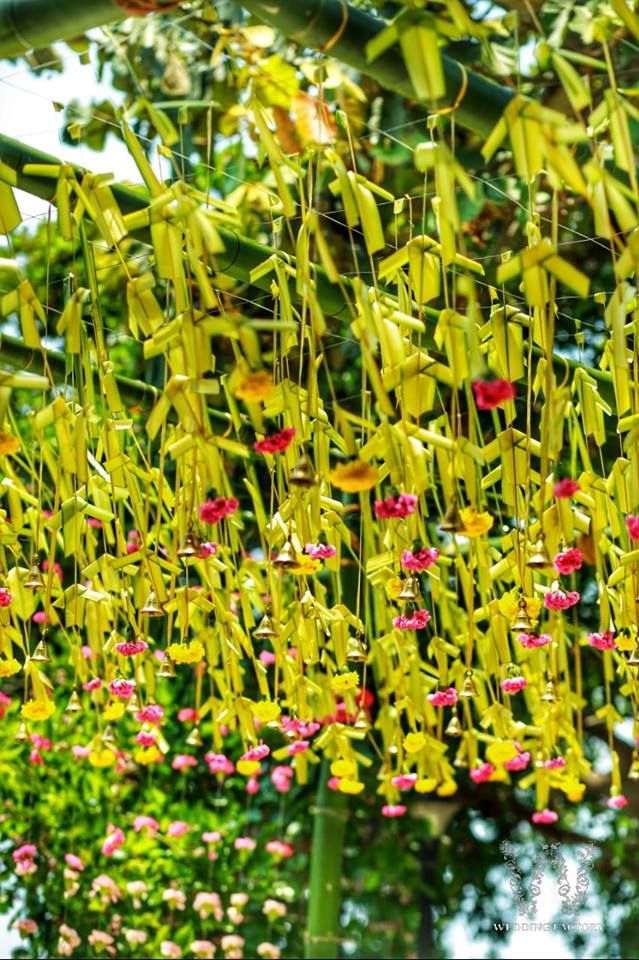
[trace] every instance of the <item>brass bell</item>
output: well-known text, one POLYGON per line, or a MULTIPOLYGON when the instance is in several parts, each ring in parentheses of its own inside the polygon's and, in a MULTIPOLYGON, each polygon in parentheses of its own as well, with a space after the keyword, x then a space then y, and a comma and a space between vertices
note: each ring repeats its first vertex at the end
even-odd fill
POLYGON ((159 617, 164 616, 164 611, 158 600, 156 593, 152 590, 150 590, 146 600, 141 610, 142 615, 149 617, 159 617))
POLYGON ((443 532, 454 533, 463 533, 465 528, 460 514, 457 499, 454 498, 447 509, 444 517, 439 525, 439 529, 443 532))
POLYGON ((186 739, 186 744, 190 746, 199 747, 203 746, 203 741, 198 727, 194 727, 186 739))
POLYGON ((639 780, 639 754, 635 751, 632 755, 632 760, 627 776, 628 780, 635 781, 639 780))
POLYGON ((126 708, 126 712, 132 714, 136 714, 142 709, 142 705, 138 697, 132 697, 128 702, 126 708))
POLYGON ((63 713, 69 714, 73 714, 77 713, 82 712, 82 706, 78 692, 74 689, 71 694, 69 700, 65 709, 63 713))
POLYGON ((50 663, 51 661, 46 640, 43 637, 37 644, 33 653, 30 659, 35 662, 44 663, 50 663))
POLYGON ((290 540, 287 540, 281 550, 273 560, 273 565, 282 569, 288 569, 297 566, 298 564, 293 546, 290 540))
POLYGON ((253 636, 258 639, 264 639, 268 640, 276 638, 279 634, 275 627, 270 608, 267 609, 258 626, 254 631, 253 636))
POLYGON ((546 547, 544 535, 540 534, 535 543, 526 562, 528 568, 541 570, 552 566, 552 562, 546 547))
POLYGON ((356 634, 349 637, 347 643, 346 660, 350 662, 359 663, 367 661, 367 651, 360 634, 356 634))
POLYGON ((469 765, 466 756, 465 746, 462 745, 459 750, 453 762, 453 766, 457 768, 467 768, 469 765))
POLYGON ((21 743, 27 742, 29 739, 29 735, 27 727, 25 723, 21 722, 18 728, 14 738, 16 742, 21 743))
POLYGON ((558 698, 556 686, 554 679, 549 679, 543 693, 540 698, 543 702, 552 703, 558 702, 558 698))
POLYGON ((461 698, 473 698, 478 696, 478 690, 473 678, 473 673, 471 669, 465 671, 465 678, 458 696, 461 698))
POLYGON ((631 666, 639 666, 639 644, 636 644, 627 660, 627 664, 631 666))
POLYGON ((172 679, 176 677, 175 667, 169 656, 166 654, 162 661, 159 669, 157 675, 160 678, 172 679))
POLYGON ((200 554, 200 542, 199 540, 192 530, 189 530, 177 551, 177 556, 187 560, 200 554))
POLYGON ((24 581, 24 586, 31 589, 44 589, 44 583, 41 572, 39 562, 34 559, 31 564, 28 578, 24 581))
POLYGON ((316 484, 316 479, 311 461, 306 454, 302 454, 293 468, 289 476, 289 483, 293 486, 303 489, 309 489, 316 484))
POLYGON ((110 724, 105 727, 102 737, 103 743, 108 745, 116 743, 116 738, 114 729, 110 724))
POLYGON ((421 590, 419 579, 415 576, 409 576, 404 582, 402 590, 398 596, 399 599, 405 601, 414 602, 419 599, 421 590))
POLYGON ((357 715, 353 728, 360 731, 368 731, 370 728, 370 723, 367 715, 365 709, 360 709, 357 715))
POLYGON ((463 729, 457 713, 454 712, 445 730, 445 735, 456 738, 461 737, 463 733, 463 729))
POLYGON ((535 622, 529 615, 527 611, 527 606, 525 598, 521 597, 518 603, 518 611, 514 621, 511 626, 511 630, 527 632, 533 629, 535 622))

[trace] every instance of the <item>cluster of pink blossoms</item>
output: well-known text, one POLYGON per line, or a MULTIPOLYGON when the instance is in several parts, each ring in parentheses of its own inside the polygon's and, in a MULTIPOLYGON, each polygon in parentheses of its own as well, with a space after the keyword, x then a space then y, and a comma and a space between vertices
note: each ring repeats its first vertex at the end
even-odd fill
POLYGON ((567 609, 579 602, 580 598, 580 593, 576 591, 571 591, 567 592, 561 589, 554 588, 547 591, 544 595, 544 606, 548 609, 559 611, 567 609))
POLYGON ((531 759, 531 755, 529 751, 522 751, 521 746, 515 742, 515 745, 518 751, 517 755, 509 760, 503 762, 503 767, 509 772, 519 772, 527 768, 531 759))
POLYGON ((558 574, 566 576, 581 569, 583 562, 583 555, 580 549, 572 547, 561 551, 553 558, 553 565, 558 574))
POLYGON ((135 681, 123 679, 115 679, 110 682, 109 687, 111 695, 120 700, 129 700, 134 694, 136 687, 135 681))
POLYGON ((491 410, 496 408, 506 402, 514 399, 516 395, 516 389, 515 385, 504 379, 487 380, 477 379, 472 384, 472 388, 475 398, 475 402, 478 409, 483 410, 491 410))
POLYGON ((396 629, 410 630, 419 630, 425 628, 431 619, 429 611, 425 609, 418 609, 409 614, 402 614, 392 619, 393 625, 396 629))
POLYGON ((440 551, 436 548, 422 547, 416 550, 406 550, 401 553, 401 565, 404 570, 412 572, 421 572, 427 570, 436 563, 440 555, 440 551))
POLYGON ((102 845, 101 851, 103 855, 109 857, 113 856, 118 849, 124 845, 125 841, 125 837, 124 833, 120 828, 109 823, 107 830, 107 835, 102 845))
POLYGON ((276 454, 285 451, 292 441, 296 432, 295 428, 286 428, 260 440, 255 442, 253 446, 256 451, 263 454, 276 454))
POLYGON ((542 825, 546 825, 554 823, 558 821, 558 815, 555 811, 545 808, 544 810, 533 813, 531 820, 534 824, 542 825))
POLYGON ((458 702, 458 695, 454 687, 450 687, 445 690, 439 690, 427 695, 427 700, 432 706, 439 707, 445 707, 452 706, 458 702))
POLYGON ((123 641, 115 644, 115 649, 120 656, 131 657, 140 654, 147 650, 148 646, 147 642, 140 638, 133 641, 123 641))
POLYGON ((199 506, 199 517, 202 522, 212 525, 216 524, 224 518, 233 515, 239 507, 239 501, 235 498, 218 497, 213 500, 209 499, 199 506))
POLYGON ((555 483, 553 487, 553 496, 557 499, 571 499, 581 488, 578 482, 570 478, 563 478, 555 483))
POLYGON ((12 602, 13 597, 10 591, 6 588, 0 586, 0 606, 5 608, 10 606, 12 602))
POLYGON ((590 646, 600 650, 610 650, 615 649, 617 645, 614 633, 611 631, 605 631, 603 632, 593 632, 588 635, 588 642, 590 646))
POLYGON ((405 774, 400 774, 392 778, 391 782, 393 786, 403 791, 412 789, 416 783, 419 776, 415 773, 403 773, 405 774))
POLYGON ((34 861, 37 854, 37 849, 35 844, 27 843, 22 845, 13 851, 12 855, 15 865, 16 874, 19 876, 29 876, 36 872, 37 868, 34 861))
POLYGON ((304 550, 305 554, 311 557, 313 560, 317 559, 321 560, 330 559, 336 556, 337 551, 335 547, 328 544, 318 543, 316 544, 306 544, 304 550))
POLYGON ((550 643, 552 639, 549 634, 535 634, 519 633, 516 638, 519 643, 526 649, 535 649, 545 646, 550 643))
POLYGON ((634 541, 639 540, 639 516, 635 515, 629 515, 625 520, 626 526, 630 539, 634 541))
POLYGON ((475 784, 480 784, 489 781, 496 771, 495 766, 489 762, 484 762, 470 771, 469 775, 475 784))
POLYGON ((415 495, 405 494, 390 495, 383 500, 375 500, 374 507, 375 516, 379 519, 399 519, 407 517, 415 512, 417 505, 418 499, 415 495))
POLYGON ((515 694, 521 691, 527 687, 528 683, 526 678, 522 676, 515 677, 511 677, 506 679, 501 682, 502 691, 508 694, 515 694))
POLYGON ((402 804, 385 804, 382 808, 381 812, 384 817, 391 819, 398 818, 404 816, 407 811, 407 807, 402 804))

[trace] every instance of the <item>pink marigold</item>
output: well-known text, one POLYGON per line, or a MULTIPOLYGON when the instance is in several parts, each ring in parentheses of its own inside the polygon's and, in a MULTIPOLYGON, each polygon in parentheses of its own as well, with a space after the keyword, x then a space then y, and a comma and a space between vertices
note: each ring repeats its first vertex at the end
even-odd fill
POLYGON ((32 765, 37 766, 44 766, 45 762, 40 753, 36 748, 30 752, 29 757, 29 761, 32 765))
POLYGON ((335 776, 328 779, 327 784, 328 788, 334 791, 340 790, 339 789, 340 778, 335 776))
POLYGON ((525 649, 533 649, 543 647, 550 643, 552 639, 549 634, 531 634, 521 633, 517 635, 517 640, 525 649))
POLYGON ((557 812, 545 808, 544 810, 535 812, 531 817, 531 821, 535 824, 551 824, 556 822, 559 818, 557 812))
POLYGON ((244 938, 236 934, 227 934, 221 938, 220 943, 223 951, 225 952, 241 950, 244 946, 245 942, 244 938))
POLYGON ((281 858, 288 858, 294 856, 294 848, 288 844, 280 840, 270 840, 265 845, 265 850, 273 856, 281 858))
POLYGON ((253 796, 258 793, 260 789, 260 785, 258 780, 254 777, 251 777, 247 780, 245 788, 246 792, 249 796, 253 796))
POLYGON ((211 915, 213 915, 217 922, 222 922, 223 918, 223 914, 221 902, 219 894, 212 892, 201 891, 196 894, 193 903, 193 908, 203 921, 211 915))
POLYGON ((567 592, 560 589, 551 589, 544 594, 544 605, 547 609, 556 610, 564 610, 578 603, 580 599, 580 593, 576 591, 567 592))
POLYGON ((85 758, 89 756, 91 752, 91 748, 87 746, 77 744, 72 746, 72 754, 74 759, 80 759, 85 758))
POLYGON ((142 639, 139 638, 134 641, 128 641, 120 642, 115 645, 115 649, 119 655, 130 657, 142 653, 148 649, 148 644, 142 639))
POLYGON ((439 690, 427 695, 427 699, 434 707, 446 707, 451 706, 457 703, 458 697, 456 690, 452 687, 445 690, 439 690))
POLYGON ((401 565, 403 569, 412 572, 420 572, 428 569, 435 564, 440 555, 440 551, 436 548, 422 547, 416 551, 410 550, 403 551, 401 558, 401 565))
POLYGON ((404 629, 417 630, 425 628, 431 619, 429 611, 425 609, 417 609, 411 614, 401 614, 393 619, 393 626, 398 629, 404 629))
POLYGON ((46 623, 50 623, 50 619, 44 611, 36 611, 31 618, 33 622, 39 625, 46 623))
POLYGON ((635 515, 630 515, 625 518, 626 527, 631 540, 639 540, 639 516, 635 515))
POLYGON ((197 723, 199 719, 199 715, 195 709, 190 707, 186 707, 179 710, 177 716, 178 720, 183 723, 197 723))
POLYGON ((155 834, 160 828, 159 822, 153 817, 146 815, 139 815, 134 818, 133 825, 134 831, 138 833, 146 829, 155 834))
POLYGON ((529 751, 520 751, 518 755, 509 760, 504 762, 503 765, 506 770, 510 772, 519 772, 527 768, 531 759, 531 755, 529 751))
POLYGON ((221 842, 222 836, 219 831, 207 831, 202 834, 202 839, 204 843, 211 844, 215 844, 221 842))
MULTIPOLYGON (((61 565, 56 561, 53 564, 53 570, 54 574, 61 583, 63 578, 63 573, 61 565)), ((41 566, 42 570, 46 573, 49 569, 49 560, 44 560, 41 566)))
POLYGON ((393 777, 391 781, 393 786, 394 786, 401 790, 407 790, 412 789, 417 781, 418 777, 416 773, 412 773, 408 774, 401 774, 393 777))
POLYGON ((256 846, 256 841, 248 836, 244 836, 240 837, 237 837, 234 842, 234 846, 235 850, 240 851, 253 851, 256 846))
POLYGON ((154 725, 159 725, 164 715, 164 709, 162 706, 155 704, 148 704, 135 714, 135 719, 140 723, 146 723, 154 725))
POLYGON ((406 814, 407 808, 404 804, 387 804, 382 807, 382 815, 388 818, 398 818, 406 814))
POLYGON ((167 834, 170 837, 180 837, 189 832, 190 828, 188 822, 177 820, 172 822, 168 825, 167 834))
POLYGON ((610 650, 615 649, 617 645, 614 633, 611 631, 605 631, 603 632, 593 632, 588 635, 588 642, 590 646, 600 650, 610 650))
POLYGON ((134 680, 119 679, 110 681, 109 688, 111 695, 122 700, 127 700, 131 698, 136 688, 136 684, 134 680))
POLYGON ((582 568, 583 561, 583 555, 581 550, 577 548, 568 548, 563 550, 554 557, 553 561, 553 565, 558 574, 563 575, 568 575, 582 568))
POLYGON ((81 859, 76 855, 72 853, 67 853, 64 857, 65 863, 72 869, 81 873, 84 869, 84 865, 81 859))
POLYGON ((561 769, 565 768, 566 764, 565 758, 561 757, 557 757, 544 761, 544 767, 552 770, 557 769, 561 769))
POLYGON ((98 950, 104 949, 109 953, 113 955, 115 954, 115 950, 113 949, 114 939, 112 936, 107 933, 94 929, 88 936, 87 940, 90 945, 98 950))
POLYGON ((615 796, 611 796, 607 799, 606 803, 609 808, 617 810, 627 806, 628 802, 627 798, 623 794, 619 794, 615 796))
POLYGON ((143 730, 137 733, 135 739, 138 744, 144 748, 148 748, 156 745, 157 737, 157 732, 155 731, 148 732, 143 730))
POLYGON ((276 655, 272 651, 268 650, 264 650, 260 652, 259 657, 260 662, 265 666, 273 665, 276 661, 276 655))
POLYGON ((576 492, 580 490, 580 486, 578 482, 569 478, 565 478, 556 482, 553 487, 553 496, 557 499, 570 499, 576 492))
POLYGON ((207 541, 200 543, 199 559, 207 559, 213 556, 217 556, 218 549, 217 544, 212 542, 207 541))
POLYGON ((95 677, 82 684, 82 688, 87 692, 93 692, 102 688, 103 682, 99 677, 95 677))
POLYGON ((198 760, 191 755, 186 755, 177 755, 173 760, 171 765, 173 770, 182 771, 197 766, 198 760))
POLYGON ((12 926, 23 936, 30 936, 38 932, 38 924, 33 919, 27 918, 15 920, 12 926))
POLYGON ((253 446, 258 453, 267 454, 276 454, 285 451, 292 441, 296 432, 295 428, 285 428, 260 440, 255 442, 253 446))
POLYGON ((471 770, 469 775, 475 784, 479 784, 487 782, 495 772, 495 767, 490 762, 486 762, 471 770))
POLYGON ((0 586, 0 607, 8 607, 12 604, 13 597, 10 591, 6 588, 0 586))
POLYGON ((163 940, 160 945, 160 950, 161 956, 170 960, 179 960, 182 956, 182 951, 178 944, 168 940, 163 940))
POLYGON ((515 694, 521 691, 527 687, 528 683, 527 679, 522 676, 518 676, 505 679, 501 683, 501 687, 504 692, 508 694, 515 694))
POLYGON ((280 948, 269 942, 265 941, 258 944, 256 954, 263 960, 280 960, 281 954, 280 948))
POLYGON ((102 845, 101 851, 104 856, 111 857, 125 842, 125 837, 124 833, 120 828, 116 827, 112 824, 108 824, 107 836, 102 845))
POLYGON ((229 498, 219 497, 213 500, 208 500, 199 506, 199 519, 208 524, 214 525, 224 518, 230 516, 236 512, 239 506, 239 501, 235 498, 229 498))
POLYGON ((315 544, 306 544, 304 550, 305 554, 309 555, 312 559, 319 559, 321 560, 330 559, 336 556, 337 551, 335 547, 331 545, 322 543, 315 544))
POLYGON ((417 508, 418 499, 415 495, 405 494, 402 493, 397 496, 391 495, 383 500, 375 500, 374 507, 375 516, 379 519, 395 519, 404 518, 413 514, 417 508))
POLYGON ((50 751, 52 748, 52 744, 51 740, 36 733, 30 735, 30 740, 36 749, 46 752, 50 751))
POLYGON ((494 409, 508 401, 513 400, 516 395, 516 390, 515 385, 504 379, 487 380, 479 379, 472 382, 472 387, 477 408, 481 410, 490 410, 494 409))
POLYGON ((260 761, 268 757, 270 753, 270 749, 266 744, 260 743, 259 745, 252 747, 241 756, 241 760, 260 761))
POLYGON ((37 848, 34 844, 26 843, 17 848, 13 851, 12 856, 15 862, 17 863, 24 860, 32 860, 37 854, 37 848))
POLYGON ((234 764, 223 754, 216 754, 208 752, 210 753, 205 754, 205 760, 208 765, 210 774, 221 774, 227 776, 233 773, 235 769, 234 764))
POLYGON ((291 744, 287 748, 287 752, 289 756, 295 756, 300 754, 306 752, 310 745, 308 741, 302 740, 298 740, 291 744))
POLYGON ((191 943, 189 949, 194 955, 196 958, 200 958, 200 960, 213 960, 214 954, 215 956, 216 946, 211 941, 205 940, 196 940, 191 943))

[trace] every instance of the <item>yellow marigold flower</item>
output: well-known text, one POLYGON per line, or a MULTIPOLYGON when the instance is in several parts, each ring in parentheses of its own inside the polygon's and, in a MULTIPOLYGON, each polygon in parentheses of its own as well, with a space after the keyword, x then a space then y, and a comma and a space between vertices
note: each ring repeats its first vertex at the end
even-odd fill
POLYGON ((510 741, 491 743, 486 750, 486 760, 496 766, 512 759, 517 756, 519 752, 514 744, 510 741))
POLYGON ((15 454, 20 450, 20 441, 14 436, 8 432, 0 431, 0 456, 15 454))
POLYGON ((140 765, 150 765, 159 761, 162 756, 161 752, 155 745, 147 748, 141 748, 135 751, 133 758, 136 763, 140 765))
POLYGON ((411 732, 404 737, 403 745, 406 752, 412 754, 419 752, 424 746, 426 742, 424 734, 420 732, 411 732))
POLYGON ((385 588, 388 598, 392 600, 397 599, 402 591, 405 582, 400 578, 394 577, 386 581, 385 588))
POLYGON ((370 490, 378 481, 378 470, 361 460, 357 459, 345 464, 341 464, 335 467, 329 474, 329 478, 332 484, 346 492, 355 493, 370 490))
POLYGON ((336 692, 340 693, 355 689, 358 683, 358 674, 353 671, 347 673, 334 676, 331 681, 332 689, 336 692))
POLYGON ((271 376, 265 371, 249 372, 243 375, 235 389, 235 396, 249 404, 259 403, 266 400, 271 396, 275 389, 271 376))
POLYGON ((632 635, 630 634, 619 633, 615 638, 616 639, 617 649, 624 652, 628 652, 633 650, 636 644, 632 635))
POLYGON ((438 787, 437 792, 438 796, 445 797, 452 796, 457 792, 458 788, 457 784, 452 780, 446 780, 438 787))
POLYGON ((14 657, 0 659, 0 678, 9 677, 20 671, 20 664, 14 657))
POLYGON ((243 776, 250 777, 258 773, 261 766, 260 762, 256 760, 244 760, 240 759, 236 764, 236 769, 239 774, 243 776))
POLYGON ((489 531, 493 525, 494 520, 489 513, 476 511, 473 507, 467 507, 460 510, 460 515, 464 526, 463 535, 467 537, 478 537, 489 531))
POLYGON ((21 707, 21 713, 24 719, 32 721, 43 721, 51 717, 55 710, 54 704, 51 700, 35 699, 31 699, 21 707))
MULTIPOLYGON (((511 621, 518 613, 520 597, 518 587, 506 593, 499 598, 498 604, 500 612, 511 621)), ((526 604, 526 611, 532 620, 537 620, 541 611, 542 603, 540 599, 526 596, 522 598, 526 604)))
POLYGON ((354 778, 357 771, 357 766, 354 761, 345 759, 339 759, 332 762, 330 769, 333 776, 340 778, 354 778))
POLYGON ((174 663, 194 663, 202 660, 205 652, 203 644, 198 640, 193 640, 189 643, 182 642, 170 644, 167 649, 167 653, 174 663))
POLYGON ((251 710, 255 717, 263 723, 271 722, 275 720, 280 716, 281 710, 279 704, 266 700, 251 704, 251 710))
POLYGON ((119 720, 123 717, 126 709, 125 703, 119 701, 115 701, 109 704, 108 704, 103 713, 103 720, 108 723, 119 720))
POLYGON ((312 575, 318 572, 322 565, 320 559, 313 559, 310 557, 300 557, 296 566, 288 568, 291 573, 297 575, 312 575))
POLYGON ((347 777, 340 779, 338 786, 339 791, 346 794, 355 795, 361 793, 364 788, 364 784, 361 782, 347 777))
POLYGON ((437 786, 438 782, 436 778, 432 777, 421 778, 416 781, 414 788, 417 793, 424 794, 432 792, 437 786))
POLYGON ((88 757, 89 762, 93 767, 100 768, 106 768, 113 765, 116 761, 116 757, 113 751, 107 748, 103 747, 104 748, 92 750, 88 757))

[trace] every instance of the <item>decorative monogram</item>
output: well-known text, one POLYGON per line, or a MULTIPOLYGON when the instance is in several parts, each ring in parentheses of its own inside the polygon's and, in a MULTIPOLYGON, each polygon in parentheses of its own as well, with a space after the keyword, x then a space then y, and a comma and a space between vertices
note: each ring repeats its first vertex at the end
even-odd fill
POLYGON ((557 890, 563 906, 562 911, 569 915, 575 915, 584 905, 590 881, 589 872, 596 856, 596 846, 589 842, 577 850, 578 867, 574 892, 571 896, 571 888, 568 878, 568 867, 559 842, 549 843, 543 840, 535 845, 536 852, 531 878, 526 892, 516 852, 510 841, 503 841, 500 845, 510 877, 510 885, 518 905, 520 915, 530 919, 537 914, 537 903, 541 890, 541 883, 548 865, 557 873, 557 890))

